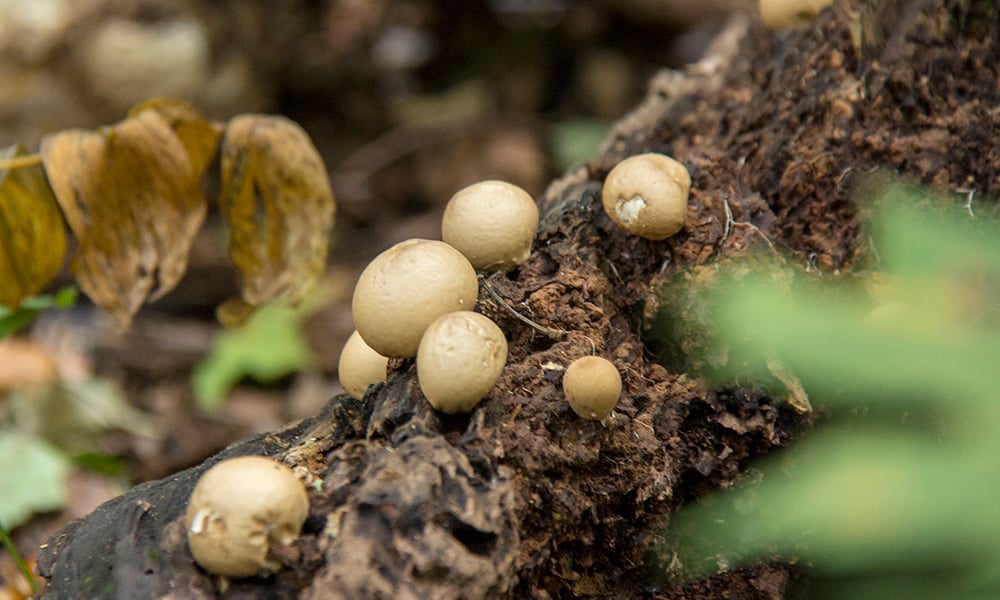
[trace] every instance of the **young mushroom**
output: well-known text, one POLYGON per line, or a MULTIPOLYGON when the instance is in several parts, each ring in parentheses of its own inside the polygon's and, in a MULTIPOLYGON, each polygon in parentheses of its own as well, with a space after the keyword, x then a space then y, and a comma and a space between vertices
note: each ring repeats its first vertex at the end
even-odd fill
POLYGON ((563 377, 563 389, 570 406, 577 415, 585 419, 603 421, 610 416, 621 395, 622 383, 619 372, 612 362, 598 356, 587 356, 575 360, 566 370, 563 377))
POLYGON ((441 316, 429 326, 420 343, 416 361, 419 386, 431 405, 443 413, 458 413, 471 411, 492 388, 506 364, 508 346, 504 334, 492 320, 480 314, 469 311, 458 311, 441 316))
POLYGON ((448 202, 442 220, 442 239, 465 255, 478 271, 507 271, 523 263, 530 254, 539 219, 538 209, 532 197, 520 187, 503 181, 489 180, 471 185, 457 192, 448 202))
POLYGON ((271 545, 287 545, 296 539, 308 514, 309 502, 305 489, 289 468, 269 458, 258 456, 244 456, 221 461, 203 474, 192 493, 186 513, 187 540, 195 561, 212 574, 233 578, 247 577, 277 570, 281 566, 266 557, 271 545))
POLYGON ((612 168, 605 180, 602 193, 602 202, 605 210, 613 221, 628 232, 652 240, 662 240, 675 234, 683 228, 687 211, 687 200, 692 182, 688 170, 680 163, 664 154, 648 153, 627 158, 612 168))
POLYGON ((355 330, 346 342, 341 352, 338 365, 338 376, 341 384, 346 392, 353 397, 359 400, 363 398, 368 387, 374 384, 386 381, 387 373, 388 358, 376 352, 368 346, 355 330))
POLYGON ((458 251, 444 242, 424 239, 411 239, 395 245, 378 255, 363 271, 356 285, 352 301, 353 318, 356 330, 369 347, 382 356, 407 358, 415 356, 422 336, 430 323, 445 313, 473 309, 478 297, 478 282, 475 270, 466 258, 458 251))

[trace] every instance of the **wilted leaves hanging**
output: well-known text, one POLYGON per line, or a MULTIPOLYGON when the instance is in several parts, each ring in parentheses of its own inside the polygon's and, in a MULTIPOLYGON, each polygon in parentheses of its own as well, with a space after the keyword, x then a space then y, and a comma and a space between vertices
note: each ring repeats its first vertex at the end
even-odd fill
POLYGON ((113 127, 96 131, 71 130, 48 136, 42 142, 41 155, 49 181, 65 217, 79 242, 79 252, 72 263, 73 272, 85 293, 97 304, 127 325, 147 297, 158 298, 174 287, 185 272, 190 245, 205 216, 206 204, 198 186, 197 174, 183 142, 157 110, 145 110, 113 127))
POLYGON ((166 120, 183 145, 190 161, 195 179, 199 181, 210 163, 217 149, 218 139, 221 134, 221 126, 214 126, 205 119, 189 104, 178 99, 166 98, 156 98, 144 102, 131 109, 128 116, 135 117, 147 110, 154 111, 166 120))
POLYGON ((231 119, 226 128, 222 150, 222 187, 219 205, 231 231, 230 257, 241 273, 242 300, 251 306, 259 306, 277 299, 298 303, 324 270, 330 232, 334 223, 335 205, 324 164, 308 136, 296 123, 282 117, 258 115, 244 115, 231 119))
MULTIPOLYGON (((62 264, 66 248, 66 238, 64 224, 40 164, 0 171, 0 306, 17 307, 22 299, 37 293, 57 274, 62 264)), ((0 150, 0 160, 26 155, 21 147, 15 146, 0 150)))

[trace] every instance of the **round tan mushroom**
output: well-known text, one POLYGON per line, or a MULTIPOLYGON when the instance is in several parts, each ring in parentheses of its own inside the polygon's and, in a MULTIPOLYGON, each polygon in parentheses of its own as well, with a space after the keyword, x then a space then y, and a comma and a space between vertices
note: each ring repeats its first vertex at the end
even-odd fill
POLYGON ((691 178, 686 168, 674 159, 662 154, 649 153, 635 156, 623 160, 610 171, 603 185, 602 202, 605 210, 613 221, 628 232, 652 240, 662 240, 675 234, 683 228, 687 212, 687 201, 691 185, 691 178))
POLYGON ((471 185, 457 192, 450 200, 444 212, 442 223, 442 239, 464 254, 478 271, 507 271, 523 263, 530 254, 539 219, 538 209, 532 197, 520 187, 503 181, 489 180, 471 185))
POLYGON ((343 346, 338 365, 338 376, 341 384, 347 393, 358 400, 363 399, 368 386, 386 381, 387 373, 388 358, 379 354, 369 347, 355 330, 343 346))
POLYGON ((833 0, 758 0, 759 10, 762 19, 769 28, 777 30, 796 27, 810 22, 816 18, 823 8, 832 4, 833 0))
POLYGON ((186 523, 188 544, 196 562, 209 572, 231 578, 239 578, 275 571, 281 566, 266 558, 270 545, 287 545, 296 539, 308 514, 309 504, 305 489, 289 468, 269 458, 260 456, 244 456, 221 461, 203 474, 192 493, 186 513, 186 523))
POLYGON ((361 338, 377 353, 387 357, 412 357, 416 355, 420 340, 428 325, 440 316, 450 312, 473 309, 478 297, 478 282, 475 270, 466 258, 458 251, 444 242, 421 239, 411 239, 395 245, 374 258, 360 276, 355 289, 352 302, 354 325, 361 338))
POLYGON ((585 419, 602 421, 610 416, 619 399, 622 389, 622 382, 619 372, 612 362, 598 356, 587 356, 578 359, 569 365, 563 377, 563 390, 572 409, 579 416, 585 419))
POLYGON ((420 343, 417 359, 418 380, 422 391, 434 408, 444 413, 458 413, 471 411, 495 384, 506 363, 508 347, 504 334, 492 320, 480 314, 469 311, 460 311, 443 315, 431 324, 420 343))

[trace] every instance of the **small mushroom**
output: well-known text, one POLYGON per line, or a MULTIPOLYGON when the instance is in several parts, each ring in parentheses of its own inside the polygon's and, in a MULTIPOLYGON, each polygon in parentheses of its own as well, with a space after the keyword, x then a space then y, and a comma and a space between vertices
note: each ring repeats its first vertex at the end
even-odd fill
POLYGON ((768 27, 775 30, 786 29, 800 26, 810 22, 816 18, 822 9, 832 4, 833 0, 759 0, 758 5, 761 18, 768 27))
POLYGON ((340 382, 346 392, 356 399, 363 399, 367 388, 371 385, 386 381, 387 373, 388 358, 376 352, 368 346, 355 330, 348 339, 342 349, 338 365, 338 374, 340 382))
POLYGON ((472 309, 478 298, 478 282, 475 270, 466 258, 458 251, 444 242, 424 239, 411 239, 392 246, 372 260, 362 273, 356 285, 352 301, 354 325, 361 338, 377 353, 387 357, 407 358, 415 356, 422 336, 428 325, 440 316, 449 312, 472 309))
POLYGON ((233 579, 276 571, 281 565, 266 558, 270 545, 287 545, 296 539, 308 514, 309 502, 304 487, 289 468, 269 458, 260 456, 244 456, 221 461, 203 474, 192 492, 186 514, 187 540, 195 561, 209 572, 233 579))
POLYGON ((622 383, 619 372, 612 362, 598 356, 587 356, 575 360, 566 370, 563 377, 563 389, 570 406, 577 415, 585 419, 603 421, 610 416, 621 395, 622 383))
POLYGON ((662 154, 648 153, 630 157, 617 164, 608 174, 603 186, 602 201, 605 210, 613 221, 628 232, 652 240, 662 240, 675 234, 683 228, 687 211, 687 201, 691 185, 690 175, 683 165, 672 158, 662 154))
POLYGON ((530 254, 539 219, 538 209, 532 197, 520 187, 503 181, 489 180, 471 185, 457 192, 448 202, 442 220, 442 239, 465 255, 477 270, 490 271, 507 271, 523 263, 530 254))
POLYGON ((460 311, 447 314, 437 319, 429 326, 420 343, 416 361, 419 385, 425 396, 434 408, 444 413, 458 413, 471 411, 495 384, 506 363, 508 347, 506 339, 500 328, 488 317, 469 311, 460 311))

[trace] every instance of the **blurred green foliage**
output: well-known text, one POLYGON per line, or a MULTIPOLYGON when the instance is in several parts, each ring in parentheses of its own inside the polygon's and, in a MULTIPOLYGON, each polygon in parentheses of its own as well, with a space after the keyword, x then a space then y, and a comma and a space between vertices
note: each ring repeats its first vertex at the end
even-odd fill
POLYGON ((610 126, 608 122, 592 119, 574 119, 555 123, 552 127, 551 150, 559 169, 567 169, 584 163, 598 155, 598 150, 608 133, 610 126))
POLYGON ((308 299, 296 308, 276 304, 265 306, 256 311, 241 328, 221 331, 217 336, 208 357, 197 365, 192 375, 192 381, 196 400, 200 408, 211 411, 219 408, 232 387, 246 376, 262 383, 269 383, 305 368, 311 360, 311 352, 302 328, 302 321, 315 309, 316 301, 308 299))
POLYGON ((817 430, 747 471, 748 475, 731 490, 690 504, 673 515, 666 538, 675 558, 670 575, 682 578, 703 576, 753 560, 798 560, 810 565, 814 583, 808 597, 853 599, 924 598, 1000 598, 1000 389, 1000 227, 950 201, 930 198, 926 192, 897 184, 888 188, 871 205, 870 236, 872 269, 857 286, 798 278, 789 285, 775 285, 773 274, 744 276, 719 285, 708 306, 718 346, 708 350, 730 357, 722 381, 768 380, 765 357, 774 356, 802 381, 821 417, 817 430), (760 365, 760 371, 745 372, 746 365, 760 365))
POLYGON ((67 286, 52 294, 37 295, 22 299, 16 308, 0 305, 0 340, 18 331, 30 323, 40 311, 50 308, 69 308, 75 304, 77 297, 77 288, 73 286, 67 286))
POLYGON ((11 427, 2 427, 0 431, 0 491, 0 522, 6 527, 12 529, 26 522, 32 514, 62 508, 66 500, 65 478, 70 468, 70 461, 63 452, 40 437, 22 432, 11 427))

